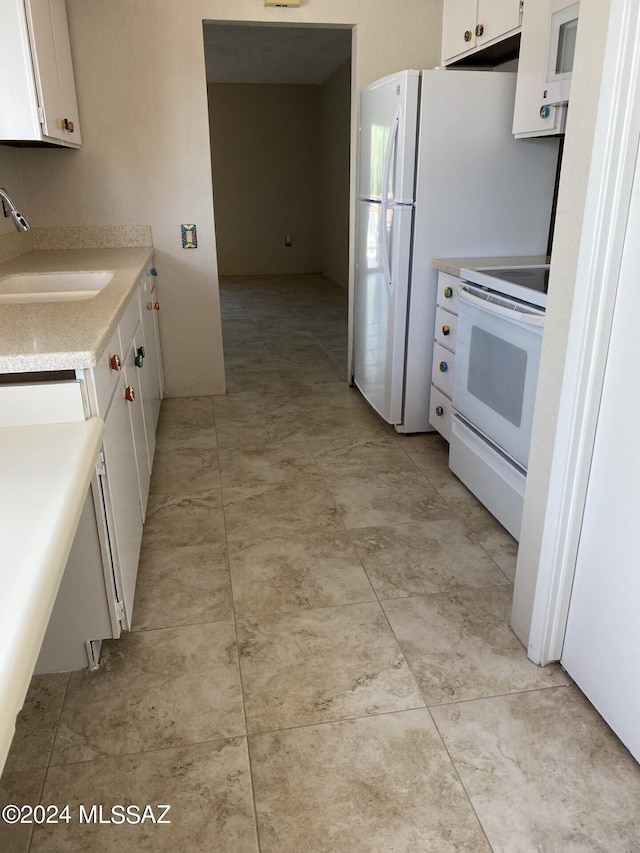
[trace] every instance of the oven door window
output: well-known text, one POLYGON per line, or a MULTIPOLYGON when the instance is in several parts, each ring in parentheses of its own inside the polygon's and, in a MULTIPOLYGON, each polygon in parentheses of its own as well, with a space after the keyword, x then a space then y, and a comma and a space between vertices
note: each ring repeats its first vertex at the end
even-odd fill
POLYGON ((507 420, 517 428, 521 427, 525 390, 528 355, 526 349, 493 334, 478 326, 473 326, 471 332, 469 366, 467 387, 468 391, 499 415, 507 420))
POLYGON ((461 299, 458 320, 453 399, 453 408, 495 445, 523 467, 527 468, 538 374, 542 335, 542 327, 529 324, 515 312, 496 314, 490 306, 480 306, 461 299))

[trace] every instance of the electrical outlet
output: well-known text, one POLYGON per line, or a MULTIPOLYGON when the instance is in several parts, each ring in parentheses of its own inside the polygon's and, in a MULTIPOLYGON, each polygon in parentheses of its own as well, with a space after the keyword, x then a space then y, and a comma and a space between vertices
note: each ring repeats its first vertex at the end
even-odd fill
POLYGON ((186 249, 193 249, 197 248, 197 230, 195 224, 181 224, 182 247, 186 249))
POLYGON ((285 235, 284 242, 285 247, 290 248, 288 247, 292 247, 292 235, 285 235))

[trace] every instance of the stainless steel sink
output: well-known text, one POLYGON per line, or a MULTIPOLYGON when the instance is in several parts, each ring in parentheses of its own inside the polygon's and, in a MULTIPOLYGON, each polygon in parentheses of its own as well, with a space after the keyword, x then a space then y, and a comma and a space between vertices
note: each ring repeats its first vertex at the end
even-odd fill
POLYGON ((16 274, 0 280, 0 303, 50 302, 83 300, 95 297, 109 282, 113 276, 112 271, 16 274))

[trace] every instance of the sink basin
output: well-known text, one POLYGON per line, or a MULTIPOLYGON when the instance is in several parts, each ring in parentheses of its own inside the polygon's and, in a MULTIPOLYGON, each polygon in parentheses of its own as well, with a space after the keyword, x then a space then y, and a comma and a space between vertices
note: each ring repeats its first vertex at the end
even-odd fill
POLYGON ((12 275, 0 280, 0 303, 11 303, 72 301, 94 298, 109 282, 113 276, 113 272, 105 271, 19 274, 12 275))

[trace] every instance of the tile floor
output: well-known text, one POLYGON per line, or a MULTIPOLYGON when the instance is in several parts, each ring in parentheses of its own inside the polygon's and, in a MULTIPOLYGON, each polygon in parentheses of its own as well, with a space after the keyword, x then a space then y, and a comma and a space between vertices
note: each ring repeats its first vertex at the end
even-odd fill
POLYGON ((437 435, 401 437, 385 426, 346 383, 346 293, 323 278, 230 278, 222 287, 228 394, 223 397, 166 400, 163 404, 132 632, 104 646, 100 671, 34 677, 0 787, 4 803, 72 805, 70 824, 0 827, 1 851, 121 851, 248 853, 423 853, 639 851, 640 847, 640 769, 559 667, 533 667, 508 627, 516 544, 447 470, 446 445, 437 435), (78 822, 78 805, 171 805, 170 824, 110 825, 78 822))

